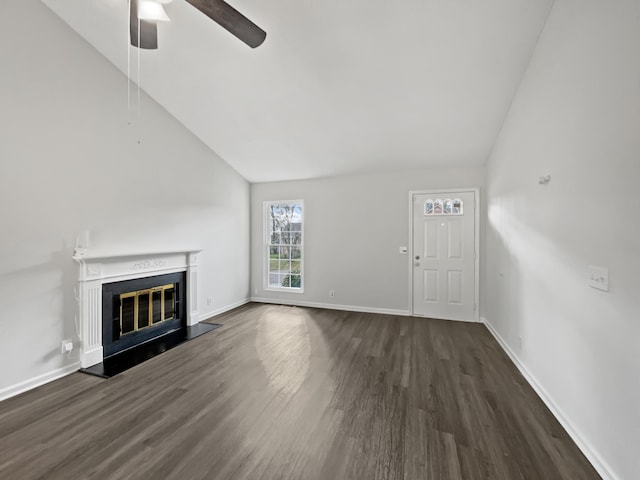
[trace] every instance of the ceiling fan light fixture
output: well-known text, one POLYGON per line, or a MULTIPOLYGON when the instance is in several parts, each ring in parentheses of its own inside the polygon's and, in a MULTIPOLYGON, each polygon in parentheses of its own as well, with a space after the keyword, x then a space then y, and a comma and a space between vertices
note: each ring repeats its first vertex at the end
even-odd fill
POLYGON ((160 2, 149 0, 141 0, 138 5, 138 18, 142 20, 154 22, 169 22, 170 20, 165 11, 161 3, 169 3, 167 2, 160 2))

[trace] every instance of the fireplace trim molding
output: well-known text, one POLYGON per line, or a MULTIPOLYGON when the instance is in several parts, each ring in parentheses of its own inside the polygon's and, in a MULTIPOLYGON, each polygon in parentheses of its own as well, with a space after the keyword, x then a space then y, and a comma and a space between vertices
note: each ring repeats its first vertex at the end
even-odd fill
POLYGON ((112 254, 90 254, 84 249, 76 249, 73 260, 79 264, 78 289, 77 296, 79 305, 77 326, 80 339, 80 360, 82 369, 103 362, 102 325, 102 288, 103 284, 164 274, 186 271, 187 285, 187 301, 186 324, 191 327, 199 322, 198 301, 198 257, 202 250, 191 250, 150 253, 112 254))

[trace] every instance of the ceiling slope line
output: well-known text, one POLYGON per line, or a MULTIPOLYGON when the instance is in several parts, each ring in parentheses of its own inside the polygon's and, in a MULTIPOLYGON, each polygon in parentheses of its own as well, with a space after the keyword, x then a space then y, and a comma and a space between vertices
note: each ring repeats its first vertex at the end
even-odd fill
POLYGON ((492 144, 487 157, 484 162, 485 167, 488 164, 489 160, 493 157, 498 141, 502 135, 506 122, 510 115, 516 98, 527 75, 536 52, 541 38, 547 26, 548 22, 557 1, 553 0, 549 8, 549 10, 533 45, 529 58, 526 64, 519 82, 514 90, 511 100, 509 102, 503 118, 492 144))

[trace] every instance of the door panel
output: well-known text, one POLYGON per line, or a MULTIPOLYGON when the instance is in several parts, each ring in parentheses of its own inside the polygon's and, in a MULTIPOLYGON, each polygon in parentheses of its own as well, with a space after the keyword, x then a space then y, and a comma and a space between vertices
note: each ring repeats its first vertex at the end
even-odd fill
POLYGON ((448 226, 448 259, 460 259, 462 256, 462 248, 463 242, 461 222, 457 219, 449 219, 448 226))
POLYGON ((438 302, 439 280, 438 270, 424 270, 424 302, 438 302))
POLYGON ((449 192, 451 193, 413 194, 413 311, 414 315, 445 319, 470 321, 475 319, 475 293, 476 289, 475 260, 475 192, 449 192))
POLYGON ((437 258, 438 254, 438 224, 437 220, 433 219, 429 219, 424 222, 424 244, 422 249, 424 258, 437 258))
POLYGON ((455 270, 451 270, 447 272, 448 276, 448 300, 450 304, 460 304, 463 298, 462 293, 463 288, 462 285, 463 272, 455 270))

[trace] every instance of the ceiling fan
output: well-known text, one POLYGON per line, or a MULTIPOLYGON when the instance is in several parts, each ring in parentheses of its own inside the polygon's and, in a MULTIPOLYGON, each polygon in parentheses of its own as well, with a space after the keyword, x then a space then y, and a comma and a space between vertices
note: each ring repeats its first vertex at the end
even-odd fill
MULTIPOLYGON (((263 44, 267 33, 223 0, 187 0, 185 1, 209 17, 246 44, 253 48, 263 44)), ((132 45, 144 49, 158 49, 157 21, 167 21, 169 20, 161 4, 169 3, 173 0, 130 0, 130 40, 132 45)))

